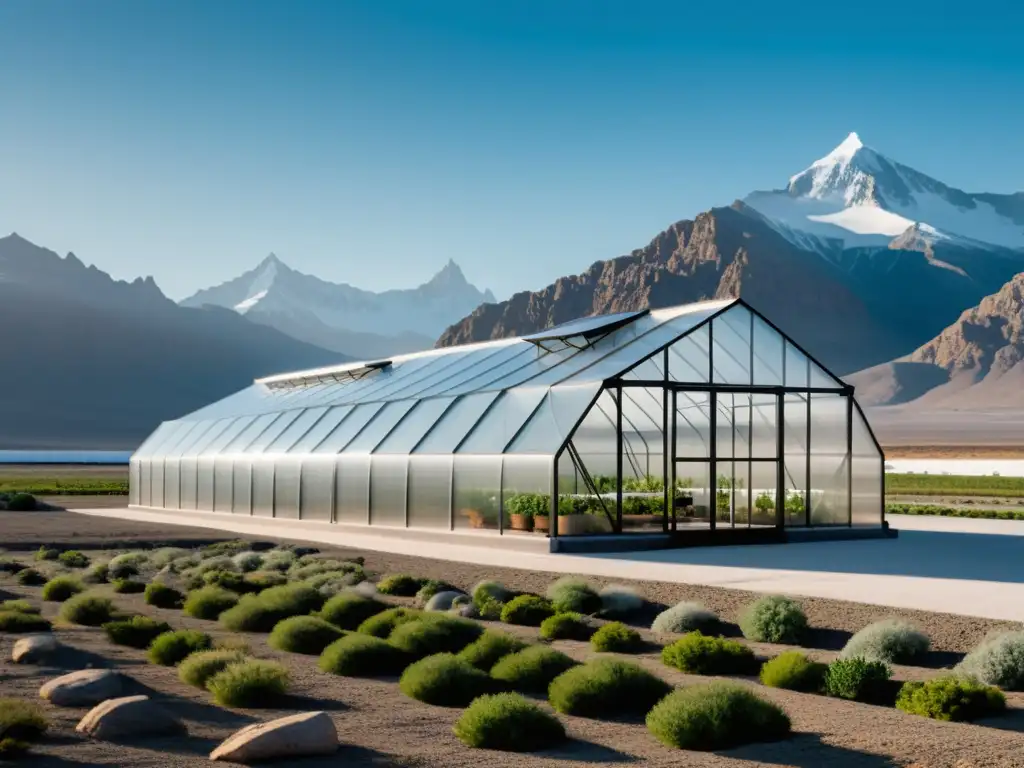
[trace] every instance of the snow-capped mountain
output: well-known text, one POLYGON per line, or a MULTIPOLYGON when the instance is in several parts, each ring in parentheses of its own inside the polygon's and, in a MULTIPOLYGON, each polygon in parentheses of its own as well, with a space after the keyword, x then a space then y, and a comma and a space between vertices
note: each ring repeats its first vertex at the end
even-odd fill
POLYGON ((295 271, 272 253, 254 269, 228 282, 199 292, 181 302, 183 306, 215 305, 233 310, 253 321, 273 327, 301 340, 359 358, 369 358, 426 348, 448 326, 483 303, 496 301, 489 290, 481 291, 468 282, 458 265, 451 261, 429 281, 415 288, 392 290, 376 293, 344 284, 333 283, 295 271))
POLYGON ((830 253, 839 248, 882 246, 912 230, 933 240, 947 241, 970 247, 989 246, 1006 249, 1024 248, 1024 191, 1013 194, 967 193, 892 160, 864 144, 855 132, 850 134, 838 147, 791 178, 785 189, 751 193, 743 202, 776 223, 778 231, 799 246, 830 253))

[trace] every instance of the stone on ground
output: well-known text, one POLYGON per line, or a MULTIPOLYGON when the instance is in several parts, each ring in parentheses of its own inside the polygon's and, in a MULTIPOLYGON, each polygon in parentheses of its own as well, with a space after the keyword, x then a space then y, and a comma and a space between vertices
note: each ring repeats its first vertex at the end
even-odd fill
POLYGON ((250 725, 238 731, 223 742, 210 755, 209 759, 243 763, 272 759, 331 754, 338 749, 338 737, 333 721, 326 712, 320 711, 292 715, 272 721, 250 725))
POLYGON ((49 700, 53 705, 70 707, 89 706, 120 696, 123 688, 123 677, 113 670, 99 669, 85 669, 63 675, 47 682, 40 689, 40 697, 49 700))
POLYGON ((13 647, 11 659, 14 663, 27 664, 39 663, 46 660, 54 655, 60 647, 58 640, 51 634, 40 634, 27 636, 17 640, 13 647))
POLYGON ((425 605, 425 610, 430 611, 447 611, 451 609, 455 600, 464 594, 457 591, 442 591, 432 596, 425 605))
POLYGON ((94 738, 104 740, 183 733, 186 729, 182 722, 167 710, 144 695, 136 695, 120 698, 110 699, 101 703, 88 712, 77 725, 76 731, 94 738))

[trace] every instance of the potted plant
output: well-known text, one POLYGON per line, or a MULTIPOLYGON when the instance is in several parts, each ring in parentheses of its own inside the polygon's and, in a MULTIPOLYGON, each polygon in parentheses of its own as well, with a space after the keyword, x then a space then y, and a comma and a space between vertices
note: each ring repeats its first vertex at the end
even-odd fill
POLYGON ((546 511, 547 497, 541 494, 525 493, 516 495, 506 501, 505 507, 509 514, 510 526, 511 530, 529 531, 533 528, 535 514, 539 511, 546 511))
POLYGON ((539 533, 548 533, 550 530, 550 520, 549 511, 546 510, 543 514, 535 514, 533 518, 533 531, 539 533))
POLYGON ((792 525, 794 521, 801 523, 805 521, 805 505, 803 492, 794 490, 787 493, 784 507, 788 524, 792 525))
POLYGON ((628 497, 623 499, 622 516, 622 522, 623 528, 630 527, 637 528, 645 525, 658 524, 663 520, 664 500, 662 496, 652 497, 641 497, 628 497))
POLYGON ((770 522, 774 520, 775 508, 775 500, 774 495, 763 490, 755 499, 754 504, 756 510, 759 516, 770 522))

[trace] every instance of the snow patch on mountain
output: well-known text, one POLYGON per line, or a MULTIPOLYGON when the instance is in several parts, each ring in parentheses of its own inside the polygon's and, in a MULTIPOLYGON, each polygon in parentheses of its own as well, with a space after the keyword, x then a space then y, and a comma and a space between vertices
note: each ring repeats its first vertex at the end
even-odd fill
POLYGON ((239 314, 244 314, 257 304, 267 295, 269 289, 265 289, 240 302, 233 307, 239 314))

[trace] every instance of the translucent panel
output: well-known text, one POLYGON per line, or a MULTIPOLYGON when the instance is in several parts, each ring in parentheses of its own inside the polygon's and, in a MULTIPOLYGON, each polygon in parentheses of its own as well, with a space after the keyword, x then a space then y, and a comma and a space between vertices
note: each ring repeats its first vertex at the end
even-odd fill
POLYGON ((346 454, 339 454, 336 459, 335 488, 336 521, 346 523, 369 524, 370 464, 370 455, 346 454))
POLYGON ((778 479, 777 474, 778 466, 777 462, 761 462, 753 461, 751 465, 751 473, 750 496, 752 501, 751 508, 751 526, 776 526, 776 511, 778 479))
MULTIPOLYGON (((539 494, 550 499, 552 470, 554 465, 553 457, 545 456, 523 456, 510 454, 505 457, 502 473, 502 496, 505 521, 503 527, 507 533, 509 529, 509 500, 520 494, 539 494)), ((612 511, 614 515, 614 503, 612 511)))
POLYGON ((134 456, 130 459, 129 468, 130 481, 129 486, 129 505, 139 505, 140 491, 140 460, 134 456))
POLYGON ((219 452, 225 454, 231 454, 244 452, 255 439, 277 418, 278 414, 274 413, 260 415, 256 418, 248 425, 233 439, 221 448, 219 452))
POLYGON ((299 510, 300 458, 276 458, 275 463, 274 486, 274 518, 299 519, 299 510))
POLYGON ((410 458, 408 468, 408 523, 409 527, 440 529, 448 530, 451 526, 452 496, 452 468, 453 460, 450 456, 414 456, 410 458))
POLYGON ((258 436, 254 440, 245 450, 245 452, 254 454, 263 453, 271 443, 273 443, 301 414, 302 410, 294 410, 280 413, 276 419, 258 436))
POLYGON ((140 459, 140 504, 143 506, 151 506, 151 461, 147 458, 140 459))
MULTIPOLYGON (((246 429, 255 422, 257 417, 253 416, 242 416, 233 419, 214 437, 204 443, 201 449, 202 453, 211 455, 219 453, 246 429)), ((190 445, 189 455, 198 455, 198 450, 193 453, 190 445)))
POLYGON ((414 406, 394 429, 373 451, 380 454, 408 454, 443 417, 446 410, 453 402, 455 398, 447 397, 414 402, 414 406))
POLYGON ((288 451, 298 440, 302 438, 327 411, 327 407, 311 408, 303 412, 272 442, 266 448, 266 453, 280 453, 288 451))
POLYGON ((714 383, 745 385, 749 385, 751 381, 751 314, 745 307, 735 306, 712 321, 713 352, 712 357, 713 377, 714 383))
POLYGON ((164 461, 162 456, 150 459, 151 471, 151 497, 150 506, 157 507, 164 507, 164 461))
POLYGON ((457 350, 445 355, 440 355, 423 359, 421 364, 414 366, 406 364, 396 369, 386 377, 381 377, 379 386, 364 392, 360 395, 360 399, 391 400, 404 397, 404 393, 421 381, 442 373, 461 357, 457 350))
POLYGON ((778 399, 776 395, 754 394, 751 397, 751 458, 777 458, 778 451, 777 434, 778 399))
POLYGON ((443 380, 417 393, 418 398, 441 394, 467 394, 482 389, 487 383, 499 380, 513 372, 530 365, 548 354, 531 345, 525 343, 503 348, 501 354, 489 357, 472 366, 468 367, 457 376, 450 380, 443 380))
POLYGON ((679 458, 701 458, 710 456, 711 438, 711 408, 709 393, 687 392, 676 392, 675 397, 675 456, 679 458))
POLYGON ((706 527, 710 526, 710 518, 715 505, 714 490, 710 473, 710 466, 709 462, 679 461, 674 464, 675 477, 674 494, 675 522, 678 529, 687 526, 706 527))
POLYGON ((521 345, 503 345, 473 353, 465 354, 442 370, 434 371, 418 380, 402 391, 403 397, 424 397, 428 391, 438 394, 443 389, 459 385, 468 378, 498 365, 521 351, 521 345))
POLYGON ((386 404, 358 435, 344 448, 345 452, 357 453, 372 452, 403 419, 416 403, 416 401, 400 401, 386 404))
POLYGON ((374 455, 371 460, 370 481, 370 525, 397 526, 405 527, 406 523, 406 503, 408 455, 374 455))
POLYGON ((623 378, 644 381, 664 381, 665 375, 663 366, 664 360, 664 351, 657 353, 652 357, 642 362, 631 370, 624 374, 623 378))
MULTIPOLYGON (((605 390, 600 395, 596 403, 588 412, 571 437, 573 447, 579 453, 584 465, 600 489, 614 491, 618 486, 617 469, 617 439, 615 421, 618 408, 613 391, 605 390)), ((563 454, 559 465, 566 475, 560 479, 559 494, 586 492, 586 486, 567 454, 563 454)))
MULTIPOLYGON (((623 428, 623 457, 624 489, 629 490, 630 478, 638 480, 648 479, 652 482, 663 481, 665 473, 663 451, 664 447, 663 428, 664 417, 662 400, 665 394, 661 388, 631 388, 623 388, 622 410, 623 428)), ((588 470, 592 461, 585 460, 588 470)), ((611 436, 611 442, 614 447, 614 431, 611 436)))
POLYGON ((234 459, 233 464, 234 481, 233 486, 233 501, 232 510, 233 514, 252 515, 252 485, 253 481, 252 470, 252 459, 248 457, 239 457, 234 459))
POLYGON ((469 436, 458 449, 458 453, 500 454, 506 447, 546 395, 548 390, 539 386, 506 391, 478 423, 469 436))
POLYGON ((641 310, 580 318, 522 337, 526 340, 539 341, 550 339, 568 338, 575 336, 582 336, 586 337, 598 334, 607 333, 624 324, 633 320, 642 315, 646 314, 647 310, 641 310))
POLYGON ((310 452, 324 440, 353 410, 353 406, 340 406, 329 409, 325 415, 310 428, 308 432, 297 441, 287 452, 293 454, 305 454, 310 452))
POLYGON ((669 377, 672 381, 688 383, 706 383, 710 382, 709 326, 706 325, 695 330, 682 339, 674 343, 668 349, 669 367, 669 377))
POLYGON ((810 383, 810 387, 815 388, 822 388, 841 389, 844 385, 813 362, 809 362, 810 383))
POLYGON ((497 529, 499 516, 502 462, 502 456, 474 456, 456 454, 454 459, 453 502, 456 529, 497 529))
POLYGON ((251 465, 252 477, 252 515, 256 517, 272 517, 274 501, 274 462, 268 459, 254 458, 251 465))
POLYGON ((234 505, 233 490, 234 472, 232 459, 223 457, 214 457, 214 510, 218 512, 231 513, 234 505))
POLYGON ((811 398, 811 505, 811 525, 823 525, 848 524, 850 512, 848 482, 849 464, 847 460, 847 398, 839 395, 813 394, 811 398))
POLYGON ((859 408, 854 407, 852 417, 852 436, 853 440, 851 517, 853 525, 878 527, 882 524, 883 514, 883 461, 865 423, 859 408))
POLYGON ((180 462, 179 469, 180 498, 179 505, 181 509, 192 510, 196 509, 197 503, 197 460, 194 458, 182 458, 180 462))
POLYGON ((452 453, 498 396, 499 392, 488 392, 471 395, 462 396, 447 409, 436 425, 426 436, 416 448, 415 453, 420 454, 424 453, 445 454, 452 453))
POLYGON ((547 454, 552 455, 559 450, 594 399, 601 385, 596 383, 573 386, 564 386, 552 388, 509 447, 505 453, 534 454, 547 454))
POLYGON ((171 456, 180 457, 188 447, 193 444, 217 422, 209 421, 182 422, 183 429, 177 430, 174 435, 168 437, 160 447, 159 452, 161 456, 171 456))
POLYGON ((197 460, 197 509, 204 511, 213 511, 214 479, 214 461, 212 457, 202 457, 197 460))
POLYGON ((802 526, 806 525, 807 458, 807 443, 808 425, 806 396, 796 394, 786 394, 784 405, 784 442, 785 448, 784 465, 785 493, 784 497, 785 523, 787 527, 802 526))
POLYGON ((783 384, 783 360, 784 338, 759 317, 754 316, 753 339, 754 366, 753 371, 753 384, 763 386, 779 386, 783 384))
POLYGON ((183 457, 188 456, 192 457, 197 456, 201 453, 203 448, 218 438, 233 422, 233 418, 227 418, 214 421, 196 422, 195 428, 182 437, 174 448, 174 454, 183 457))
POLYGON ((716 519, 718 527, 747 527, 750 522, 750 483, 751 463, 746 460, 741 461, 725 460, 716 463, 717 478, 716 483, 716 519))
POLYGON ((749 458, 751 447, 751 396, 747 394, 725 393, 718 393, 716 397, 717 403, 716 430, 716 454, 719 459, 732 458, 749 458))
POLYGON ((302 459, 300 487, 301 519, 328 522, 333 520, 334 479, 335 461, 333 457, 323 456, 312 456, 302 459))
POLYGON ((806 388, 808 385, 808 370, 809 362, 805 355, 790 343, 786 341, 785 350, 785 386, 797 388, 806 388))
POLYGON ((175 436, 180 434, 193 426, 193 422, 187 422, 175 421, 173 422, 163 422, 157 428, 142 444, 133 455, 138 458, 142 458, 154 455, 159 449, 164 444, 175 436))
POLYGON ((175 509, 179 508, 180 500, 180 478, 179 474, 180 466, 179 459, 175 458, 165 459, 164 466, 164 507, 171 509, 175 509))
POLYGON ((339 453, 364 428, 383 406, 383 403, 369 403, 355 407, 349 415, 337 425, 335 429, 313 449, 313 453, 339 453))

